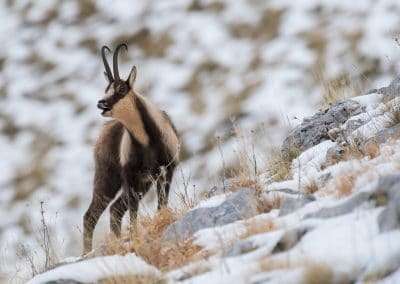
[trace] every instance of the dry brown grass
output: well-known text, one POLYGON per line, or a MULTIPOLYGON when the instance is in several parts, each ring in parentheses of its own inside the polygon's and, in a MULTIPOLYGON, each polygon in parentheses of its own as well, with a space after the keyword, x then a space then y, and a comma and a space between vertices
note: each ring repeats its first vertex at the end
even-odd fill
POLYGON ((329 156, 326 163, 326 166, 336 164, 342 161, 347 161, 355 159, 360 160, 367 156, 371 159, 376 157, 379 155, 380 151, 379 145, 374 141, 371 140, 364 144, 359 143, 359 144, 355 141, 351 141, 350 144, 340 146, 340 154, 335 153, 329 156))
POLYGON ((336 78, 328 79, 325 75, 319 72, 315 75, 317 80, 317 81, 321 82, 322 88, 322 108, 326 108, 335 103, 342 100, 357 96, 363 91, 361 86, 362 86, 364 82, 360 80, 355 78, 351 78, 349 74, 342 74, 336 78))
MULTIPOLYGON (((130 46, 132 45, 139 49, 148 57, 163 57, 167 53, 168 49, 174 42, 172 36, 167 32, 163 32, 157 33, 153 31, 146 27, 142 27, 141 29, 128 33, 118 36, 113 40, 112 46, 115 46, 120 43, 123 42, 130 46)), ((120 60, 124 60, 123 56, 120 60)))
POLYGON ((274 270, 279 269, 286 269, 293 268, 295 267, 294 263, 292 263, 288 260, 290 259, 280 260, 273 260, 269 258, 265 258, 260 261, 259 264, 260 271, 264 271, 265 272, 274 270))
POLYGON ((315 180, 313 180, 304 187, 304 193, 308 194, 312 194, 318 191, 318 189, 319 189, 317 184, 315 180))
POLYGON ((257 132, 253 130, 247 131, 241 129, 238 125, 234 124, 233 127, 233 133, 237 146, 235 150, 236 155, 237 163, 236 167, 231 171, 231 176, 234 176, 238 183, 246 184, 252 187, 257 185, 257 181, 258 175, 264 166, 257 164, 256 149, 257 132))
POLYGON ((148 263, 158 268, 163 271, 165 271, 179 267, 196 258, 197 257, 201 257, 199 253, 201 249, 190 240, 179 242, 173 242, 162 240, 163 233, 168 225, 172 224, 177 218, 179 214, 175 211, 169 208, 163 208, 157 212, 155 216, 151 217, 145 216, 140 216, 136 228, 130 242, 126 244, 111 239, 106 244, 105 254, 124 254, 129 252, 133 252, 144 259, 148 263))
POLYGON ((332 269, 328 266, 324 264, 319 264, 313 263, 315 264, 307 265, 304 274, 304 279, 303 283, 308 284, 318 284, 322 283, 327 284, 333 283, 334 277, 334 275, 332 269))
POLYGON ((259 212, 261 212, 265 213, 270 211, 273 209, 279 209, 281 206, 283 199, 284 198, 280 195, 275 193, 270 192, 266 197, 258 199, 258 208, 259 212))
POLYGON ((300 263, 298 261, 294 262, 289 260, 289 258, 284 260, 273 260, 268 258, 263 260, 259 263, 259 267, 261 271, 269 271, 281 269, 291 269, 296 268, 303 267, 304 269, 303 279, 298 279, 298 283, 311 284, 318 284, 322 283, 327 284, 333 283, 333 279, 334 275, 332 269, 328 265, 321 263, 316 263, 312 261, 305 260, 300 263))
POLYGON ((369 157, 371 159, 376 158, 380 153, 380 149, 379 145, 376 141, 370 140, 372 141, 368 141, 363 145, 363 149, 362 149, 365 155, 369 157))
POLYGON ((114 275, 116 276, 111 276, 108 278, 100 280, 99 283, 104 284, 156 284, 154 283, 161 284, 166 283, 166 281, 153 276, 133 275, 126 276, 122 276, 114 275))
POLYGON ((269 40, 275 38, 278 34, 281 21, 284 11, 282 10, 268 8, 263 11, 261 20, 256 25, 252 24, 240 23, 236 23, 230 26, 231 33, 234 37, 243 38, 251 38, 260 40, 269 40))
POLYGON ((344 197, 349 195, 352 193, 357 173, 352 173, 350 174, 342 175, 338 177, 336 177, 335 181, 336 195, 339 197, 344 197))
POLYGON ((260 221, 254 220, 249 220, 245 222, 245 232, 240 235, 240 239, 245 239, 253 235, 259 234, 275 230, 277 228, 276 227, 272 220, 264 220, 260 221))
POLYGON ((272 179, 272 180, 277 181, 282 181, 287 179, 290 177, 292 160, 299 156, 301 150, 293 147, 288 151, 284 152, 279 149, 271 149, 267 165, 267 171, 272 179))
POLYGON ((251 178, 245 175, 238 175, 231 181, 229 189, 230 191, 234 192, 239 189, 245 187, 243 188, 248 188, 253 189, 257 192, 260 192, 262 188, 261 184, 258 181, 251 178))

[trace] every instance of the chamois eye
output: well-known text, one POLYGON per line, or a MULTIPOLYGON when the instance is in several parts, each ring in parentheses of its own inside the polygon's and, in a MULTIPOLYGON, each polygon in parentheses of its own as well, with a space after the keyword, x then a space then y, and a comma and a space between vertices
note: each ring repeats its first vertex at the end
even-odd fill
POLYGON ((118 85, 117 85, 115 90, 117 94, 118 93, 121 94, 125 94, 128 90, 127 86, 125 85, 127 84, 120 84, 118 85))

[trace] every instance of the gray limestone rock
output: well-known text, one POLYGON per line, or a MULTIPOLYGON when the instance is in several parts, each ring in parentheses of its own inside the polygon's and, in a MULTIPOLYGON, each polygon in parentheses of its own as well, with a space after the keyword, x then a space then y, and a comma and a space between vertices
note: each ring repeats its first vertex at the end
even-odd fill
POLYGON ((284 216, 294 212, 295 211, 301 208, 305 205, 313 201, 314 201, 314 199, 312 195, 309 196, 305 195, 304 196, 300 196, 295 198, 291 197, 286 197, 282 202, 279 213, 279 217, 284 216))
POLYGON ((362 204, 370 199, 371 193, 365 192, 360 192, 341 204, 331 207, 322 208, 319 210, 315 212, 311 213, 305 215, 305 218, 330 218, 345 214, 351 213, 353 210, 362 204))
POLYGON ((163 236, 163 239, 169 241, 181 241, 191 237, 196 232, 202 229, 216 226, 220 226, 251 217, 257 214, 257 206, 256 199, 254 195, 254 190, 245 188, 243 188, 229 196, 221 205, 215 207, 199 208, 190 211, 179 220, 168 226, 163 236))
POLYGON ((290 152, 293 149, 298 149, 299 151, 303 151, 325 140, 332 139, 328 133, 330 130, 336 128, 347 121, 350 117, 364 112, 364 108, 357 102, 352 100, 344 100, 336 103, 327 109, 323 111, 318 112, 314 115, 308 118, 305 118, 301 124, 292 130, 288 136, 284 141, 282 147, 282 151, 286 153, 290 152))
POLYGON ((400 77, 396 77, 389 85, 390 86, 385 87, 375 90, 374 91, 380 94, 383 94, 384 96, 384 102, 387 102, 400 95, 400 77))

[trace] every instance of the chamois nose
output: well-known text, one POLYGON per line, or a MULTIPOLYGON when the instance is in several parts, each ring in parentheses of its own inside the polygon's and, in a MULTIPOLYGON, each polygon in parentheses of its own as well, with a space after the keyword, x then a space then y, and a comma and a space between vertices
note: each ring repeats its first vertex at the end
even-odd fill
POLYGON ((102 110, 109 110, 109 107, 106 101, 102 99, 103 100, 99 100, 97 104, 97 107, 102 110))

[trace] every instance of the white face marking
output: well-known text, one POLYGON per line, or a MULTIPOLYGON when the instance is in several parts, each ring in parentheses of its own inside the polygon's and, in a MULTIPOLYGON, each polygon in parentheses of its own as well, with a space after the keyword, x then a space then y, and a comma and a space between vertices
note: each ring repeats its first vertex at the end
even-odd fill
POLYGON ((131 152, 131 141, 130 136, 128 131, 124 128, 122 137, 120 145, 120 162, 121 166, 124 166, 129 161, 129 157, 131 152))
POLYGON ((114 91, 113 83, 112 83, 105 94, 105 97, 104 95, 103 99, 107 99, 113 95, 114 91))

